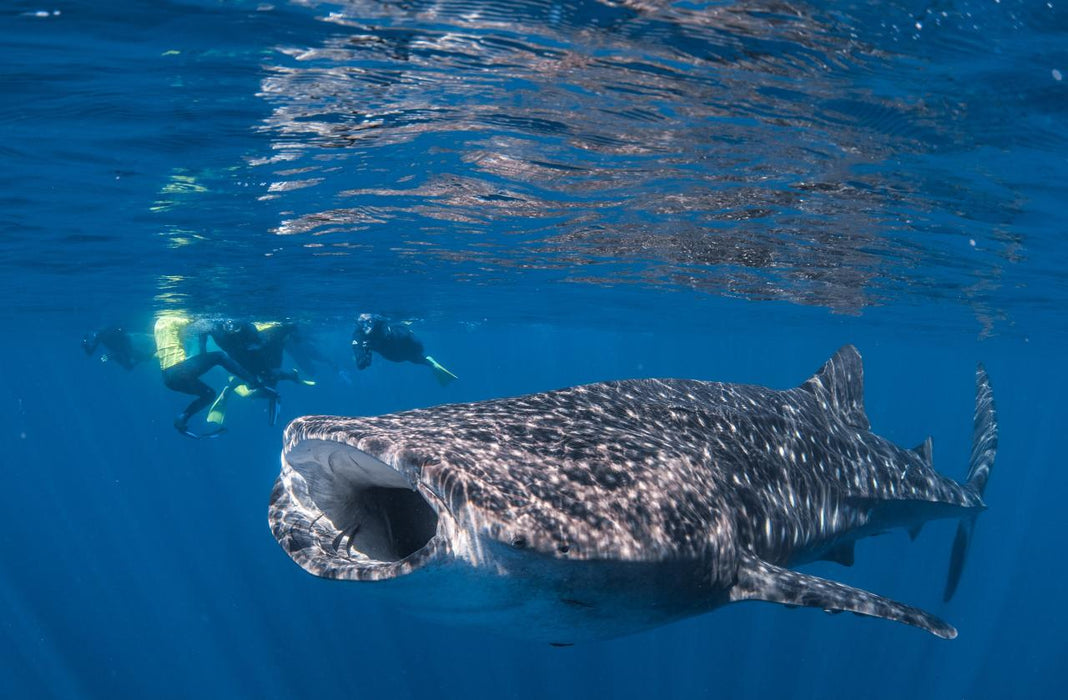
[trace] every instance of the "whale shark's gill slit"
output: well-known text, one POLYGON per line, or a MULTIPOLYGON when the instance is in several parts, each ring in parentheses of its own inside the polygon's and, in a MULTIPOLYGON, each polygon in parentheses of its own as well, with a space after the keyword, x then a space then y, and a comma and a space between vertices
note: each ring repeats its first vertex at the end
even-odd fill
POLYGON ((290 447, 285 457, 290 466, 304 478, 312 506, 319 511, 314 521, 321 523, 315 530, 323 548, 333 555, 351 557, 368 564, 388 564, 397 562, 424 548, 437 533, 438 514, 403 476, 383 461, 346 444, 325 440, 306 440, 290 447))

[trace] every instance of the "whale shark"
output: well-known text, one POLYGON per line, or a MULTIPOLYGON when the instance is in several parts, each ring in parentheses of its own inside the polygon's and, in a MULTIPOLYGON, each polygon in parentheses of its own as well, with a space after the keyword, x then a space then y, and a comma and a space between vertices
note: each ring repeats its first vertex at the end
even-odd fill
POLYGON ((762 386, 679 379, 633 379, 590 384, 511 398, 452 404, 369 417, 306 416, 289 423, 269 509, 269 526, 280 545, 304 570, 323 578, 361 582, 412 613, 561 645, 630 634, 738 602, 760 601, 882 618, 918 627, 942 638, 955 638, 957 629, 930 612, 793 568, 821 559, 852 565, 856 540, 902 527, 914 537, 927 520, 958 519, 944 597, 948 601, 957 586, 997 447, 997 423, 991 387, 983 365, 977 367, 972 449, 966 480, 961 484, 934 471, 930 439, 908 450, 872 433, 863 402, 863 366, 857 349, 845 345, 802 385, 780 391, 762 386))

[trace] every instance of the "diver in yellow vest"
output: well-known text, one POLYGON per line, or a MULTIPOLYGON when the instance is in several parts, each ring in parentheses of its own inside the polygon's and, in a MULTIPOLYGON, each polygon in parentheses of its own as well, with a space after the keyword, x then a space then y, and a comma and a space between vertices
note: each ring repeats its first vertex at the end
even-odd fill
POLYGON ((165 385, 175 391, 197 396, 174 421, 175 429, 189 437, 211 437, 225 430, 221 426, 209 433, 199 434, 189 430, 188 423, 191 417, 211 404, 217 393, 199 377, 215 366, 219 366, 242 379, 250 386, 269 394, 274 393, 272 389, 263 386, 259 380, 225 353, 220 351, 207 352, 207 338, 213 322, 205 320, 195 320, 183 314, 161 314, 155 324, 154 331, 157 353, 165 385), (197 342, 197 352, 191 355, 187 354, 186 346, 195 338, 197 342))

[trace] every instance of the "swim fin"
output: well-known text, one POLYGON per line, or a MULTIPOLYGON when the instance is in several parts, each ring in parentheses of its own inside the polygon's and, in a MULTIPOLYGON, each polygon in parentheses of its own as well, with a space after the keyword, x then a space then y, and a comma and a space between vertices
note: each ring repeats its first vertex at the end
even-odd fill
POLYGON ((226 431, 226 428, 221 425, 214 429, 204 433, 197 433, 189 429, 186 422, 187 420, 184 415, 179 415, 174 422, 174 426, 178 432, 188 437, 196 439, 216 437, 226 431))
POLYGON ((428 362, 432 369, 436 379, 441 386, 446 386, 459 378, 452 373, 435 360, 431 356, 427 355, 424 359, 428 362))
POLYGON ((230 386, 226 386, 220 393, 210 408, 205 421, 220 427, 225 423, 226 406, 230 390, 230 386))
POLYGON ((180 431, 182 434, 195 439, 208 439, 217 437, 227 431, 227 427, 219 427, 219 428, 203 433, 197 433, 191 430, 187 429, 180 431))
POLYGON ((287 374, 286 378, 294 382, 302 384, 306 386, 316 386, 316 380, 301 378, 298 369, 293 369, 287 374))
POLYGON ((276 424, 280 402, 280 397, 274 396, 269 399, 268 412, 268 421, 269 425, 273 426, 276 424))

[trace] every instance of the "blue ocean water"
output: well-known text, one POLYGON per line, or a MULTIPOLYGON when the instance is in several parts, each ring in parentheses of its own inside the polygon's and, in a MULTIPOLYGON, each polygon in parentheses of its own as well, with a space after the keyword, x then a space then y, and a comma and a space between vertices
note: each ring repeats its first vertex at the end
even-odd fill
POLYGON ((0 289, 6 340, 0 349, 0 420, 4 449, 4 525, 0 530, 0 694, 4 697, 766 697, 1053 697, 1065 686, 1065 475, 1060 425, 1068 319, 1068 251, 1062 207, 1068 180, 1068 13, 1061 2, 707 2, 655 0, 222 1, 12 2, 0 8, 0 289), (901 531, 862 541, 853 568, 818 562, 804 569, 932 610, 960 629, 953 642, 887 622, 749 602, 622 639, 560 649, 411 618, 358 585, 317 580, 300 570, 277 545, 266 526, 266 503, 279 467, 281 434, 255 402, 234 405, 226 434, 215 440, 187 440, 171 424, 189 398, 167 391, 151 361, 129 371, 82 354, 82 334, 111 323, 144 333, 162 311, 253 319, 295 318, 342 368, 311 387, 284 387, 283 420, 315 412, 360 415, 518 394, 607 379, 666 376, 790 386, 801 383, 841 344, 855 343, 865 358, 867 410, 876 432, 906 446, 934 436, 936 468, 963 479, 970 449, 975 362, 988 367, 1000 413, 1001 447, 960 589, 950 604, 940 602, 954 524, 933 522, 914 543, 901 531), (405 319, 461 381, 442 389, 423 368, 380 361, 359 373, 348 349, 353 320, 363 310, 405 319))

